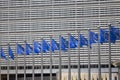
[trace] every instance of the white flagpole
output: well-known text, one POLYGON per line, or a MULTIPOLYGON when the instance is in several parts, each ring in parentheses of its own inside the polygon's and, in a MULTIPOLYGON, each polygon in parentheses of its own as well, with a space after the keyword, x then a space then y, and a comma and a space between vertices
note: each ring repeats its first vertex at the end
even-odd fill
POLYGON ((17 48, 17 44, 19 43, 16 43, 16 54, 15 52, 16 56, 15 54, 16 58, 15 60, 17 61, 15 61, 16 71, 15 70, 16 74, 16 80, 18 80, 18 57, 17 48))
POLYGON ((88 29, 88 80, 91 80, 91 75, 90 62, 90 39, 89 32, 90 34, 90 29, 88 29))
POLYGON ((99 50, 101 50, 100 45, 100 21, 101 15, 100 14, 101 10, 100 12, 101 8, 100 10, 101 6, 101 1, 99 0, 98 4, 99 8, 99 12, 98 16, 99 20, 98 33, 98 79, 101 80, 102 80, 101 75, 101 54, 100 56, 101 51, 99 50))
MULTIPOLYGON (((1 63, 2 59, 1 61, 1 55, 0 56, 0 80, 1 80, 1 63)), ((0 48, 0 53, 1 53, 1 49, 0 48)), ((1 42, 0 41, 0 43, 1 43, 1 42)))
POLYGON ((52 80, 52 36, 50 36, 50 80, 52 80))
MULTIPOLYGON (((32 58, 32 62, 33 60, 32 65, 33 63, 32 68, 32 80, 34 80, 34 76, 35 78, 34 73, 35 75, 34 68, 34 39, 33 41, 33 45, 32 58)), ((32 23, 31 18, 31 10, 32 12, 31 7, 31 3, 32 5, 31 0, 29 0, 29 4, 30 14, 30 27, 31 25, 31 21, 32 23)), ((30 35, 31 33, 31 28, 30 30, 30 35)))
MULTIPOLYGON (((9 52, 8 50, 8 55, 7 68, 7 80, 9 80, 9 52)), ((8 43, 9 41, 9 0, 8 1, 8 43)))
MULTIPOLYGON (((34 80, 34 50, 33 48, 32 55, 32 62, 33 60, 32 65, 32 80, 34 80)), ((31 21, 32 23, 31 18, 31 10, 32 12, 31 7, 31 3, 32 5, 31 0, 29 0, 29 6, 30 12, 29 13, 30 15, 29 20, 30 24, 29 24, 31 27, 31 21)), ((29 26, 30 35, 31 37, 31 28, 29 26)), ((30 40, 32 40, 31 38, 30 40)), ((34 41, 34 40, 33 39, 33 41, 34 41)), ((33 43, 33 42, 32 41, 32 43, 33 43)), ((33 46, 34 48, 34 45, 33 46)), ((26 76, 27 76, 27 75, 26 74, 26 76)))
POLYGON ((111 24, 108 25, 109 29, 109 41, 108 39, 109 43, 109 80, 112 80, 111 69, 111 41, 110 32, 111 24))
MULTIPOLYGON (((42 48, 43 44, 42 42, 41 49, 41 80, 43 80, 43 46, 42 48)), ((44 40, 42 39, 41 39, 42 41, 44 40)))
POLYGON ((35 76, 34 65, 35 67, 34 58, 35 60, 34 53, 34 39, 33 42, 33 47, 32 60, 32 80, 36 79, 33 77, 35 77, 34 74, 35 76))
POLYGON ((101 61, 100 48, 100 26, 98 26, 98 79, 101 80, 101 61))
POLYGON ((70 56, 71 58, 70 47, 70 34, 68 32, 68 80, 71 80, 71 61, 70 56))
POLYGON ((25 46, 24 57, 24 80, 26 80, 26 58, 25 60, 26 56, 26 40, 25 42, 25 46))
POLYGON ((62 76, 61 73, 62 75, 61 66, 61 35, 59 35, 59 49, 60 47, 59 52, 59 80, 61 80, 62 76))
POLYGON ((80 69, 80 31, 78 31, 78 80, 81 80, 81 76, 80 69))
MULTIPOLYGON (((8 51, 8 56, 7 67, 7 80, 9 80, 9 49, 8 51)), ((8 46, 8 50, 9 48, 9 42, 7 46, 8 46)))

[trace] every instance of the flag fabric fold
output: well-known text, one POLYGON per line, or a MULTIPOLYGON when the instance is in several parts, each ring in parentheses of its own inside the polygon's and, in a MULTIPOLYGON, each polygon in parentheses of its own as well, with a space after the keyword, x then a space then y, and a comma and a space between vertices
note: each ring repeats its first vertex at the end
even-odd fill
POLYGON ((112 36, 113 39, 116 40, 120 40, 120 32, 119 28, 117 28, 113 26, 110 27, 110 32, 112 36))
POLYGON ((12 60, 14 60, 14 54, 12 48, 11 49, 10 45, 8 45, 9 50, 9 54, 12 60))
POLYGON ((78 47, 78 41, 74 36, 70 35, 70 48, 74 48, 78 47))
POLYGON ((61 37, 61 44, 60 42, 61 46, 61 50, 66 51, 67 51, 68 47, 68 41, 63 37, 61 37))
POLYGON ((49 52, 50 50, 50 45, 47 41, 43 39, 42 42, 42 52, 45 53, 49 52))
POLYGON ((100 29, 100 43, 102 44, 108 42, 109 38, 108 40, 109 36, 109 31, 104 29, 100 29))
POLYGON ((32 54, 33 50, 33 48, 29 45, 31 44, 26 43, 26 54, 28 55, 32 54))
POLYGON ((90 38, 90 44, 95 43, 99 42, 98 41, 98 34, 91 31, 90 32, 89 36, 90 38))
POLYGON ((84 47, 82 46, 84 45, 88 46, 88 42, 87 38, 85 38, 81 33, 80 35, 80 47, 84 47))
POLYGON ((109 33, 109 31, 105 29, 100 29, 100 42, 101 44, 109 42, 109 35, 110 35, 110 41, 111 43, 115 43, 116 39, 115 35, 116 36, 115 34, 114 36, 114 33, 110 31, 110 34, 109 33))
POLYGON ((1 49, 0 53, 1 51, 0 55, 1 53, 1 58, 2 58, 6 60, 8 60, 8 58, 5 53, 3 49, 1 47, 0 51, 1 49))
POLYGON ((98 43, 98 34, 91 31, 90 30, 89 36, 90 40, 89 38, 90 46, 91 49, 92 47, 92 43, 98 43))
POLYGON ((41 44, 39 42, 35 41, 34 42, 34 51, 37 55, 38 54, 41 52, 41 44))
POLYGON ((23 55, 25 52, 24 53, 24 48, 19 44, 17 44, 17 52, 19 55, 23 55))
POLYGON ((56 42, 53 38, 52 41, 52 43, 51 48, 54 53, 55 50, 59 50, 59 44, 57 42, 57 40, 56 42))

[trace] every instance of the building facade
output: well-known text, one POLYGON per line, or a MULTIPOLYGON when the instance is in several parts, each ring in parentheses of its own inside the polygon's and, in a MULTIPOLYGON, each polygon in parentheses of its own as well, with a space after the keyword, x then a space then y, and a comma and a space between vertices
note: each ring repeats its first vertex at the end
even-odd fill
MULTIPOLYGON (((1 80, 16 80, 16 75, 17 73, 18 80, 22 80, 24 79, 24 75, 26 75, 25 79, 28 80, 33 80, 32 78, 32 74, 34 74, 35 80, 40 80, 42 75, 43 75, 43 80, 48 80, 51 72, 53 80, 57 80, 58 78, 56 77, 60 71, 60 64, 59 64, 61 61, 61 69, 62 75, 66 74, 68 77, 67 73, 70 69, 71 71, 71 76, 74 72, 77 76, 78 68, 78 64, 80 61, 80 67, 82 75, 86 75, 88 72, 88 63, 90 60, 91 73, 92 74, 98 74, 98 44, 93 44, 92 48, 88 52, 88 47, 84 46, 85 47, 80 48, 80 60, 78 63, 78 48, 74 49, 70 49, 69 52, 59 51, 59 50, 52 53, 52 57, 50 57, 50 52, 37 55, 17 55, 16 46, 17 43, 21 44, 24 48, 25 46, 24 40, 25 41, 33 46, 33 40, 40 42, 41 42, 41 39, 45 39, 46 41, 50 42, 50 38, 51 34, 53 39, 54 38, 58 43, 59 41, 59 35, 63 36, 64 37, 69 41, 68 34, 69 33, 73 35, 77 38, 78 31, 80 30, 80 33, 86 36, 87 38, 88 30, 86 29, 93 29, 92 31, 98 32, 98 26, 102 28, 108 28, 108 24, 110 24, 120 28, 120 1, 118 0, 0 0, 0 44, 1 46, 4 50, 7 56, 9 56, 8 53, 8 46, 7 44, 9 43, 15 55, 15 60, 11 60, 10 57, 7 61, 1 58, 0 61, 0 68, 1 80), (88 58, 88 54, 90 54, 90 59, 89 61, 88 58), (61 52, 61 58, 59 54, 59 53, 61 52), (68 56, 69 54, 70 58, 68 56)), ((109 60, 109 45, 110 44, 106 43, 104 44, 100 44, 101 69, 102 75, 109 72, 108 66, 109 60)), ((115 44, 111 44, 111 62, 118 60, 120 59, 120 41, 118 40, 115 44)), ((116 69, 111 63, 112 70, 113 75, 112 80, 118 80, 118 75, 116 75, 119 72, 117 67, 116 69)), ((92 78, 92 75, 91 77, 92 80, 96 80, 99 78, 92 78)), ((63 78, 62 76, 62 80, 68 80, 68 78, 63 78)), ((102 80, 108 80, 109 78, 107 77, 102 80)), ((70 80, 76 80, 76 78, 72 79, 70 80)), ((87 80, 87 79, 82 78, 82 79, 87 80)))

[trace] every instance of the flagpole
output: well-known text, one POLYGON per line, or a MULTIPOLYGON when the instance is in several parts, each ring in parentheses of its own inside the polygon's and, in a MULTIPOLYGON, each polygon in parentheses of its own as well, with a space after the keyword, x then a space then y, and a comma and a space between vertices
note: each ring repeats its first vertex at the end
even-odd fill
MULTIPOLYGON (((99 25, 98 28, 98 79, 101 80, 102 79, 101 76, 101 57, 100 52, 101 54, 100 49, 100 27, 99 25)), ((101 8, 100 10, 101 3, 100 2, 102 1, 99 0, 98 4, 99 8, 99 16, 98 14, 99 20, 99 24, 100 26, 100 16, 101 18, 100 14, 101 10, 100 12, 101 8)))
MULTIPOLYGON (((43 47, 43 43, 42 41, 41 50, 41 80, 43 80, 43 48, 42 45, 43 47)), ((43 37, 41 40, 43 41, 43 37)))
POLYGON ((24 56, 24 80, 26 80, 26 58, 25 60, 26 56, 26 42, 25 40, 25 45, 24 56))
MULTIPOLYGON (((8 51, 8 56, 7 67, 7 80, 9 80, 9 49, 8 51)), ((8 44, 8 50, 9 48, 9 42, 8 44)))
MULTIPOLYGON (((50 36, 50 80, 52 80, 52 47, 51 49, 52 43, 52 36, 50 36)), ((52 19, 50 20, 54 21, 54 15, 53 17, 54 13, 52 9, 52 17, 51 15, 52 19)), ((53 10, 54 9, 53 6, 54 2, 53 4, 53 0, 51 0, 51 4, 52 2, 51 6, 53 10)), ((53 28, 54 26, 54 24, 52 23, 53 28)), ((53 32, 53 31, 52 30, 52 32, 53 32)))
POLYGON ((15 61, 16 59, 15 63, 16 67, 16 72, 15 70, 16 74, 16 80, 18 80, 18 59, 17 46, 17 42, 16 44, 16 57, 15 61))
MULTIPOLYGON (((0 56, 0 80, 1 80, 1 63, 2 59, 1 61, 1 55, 0 56)), ((1 53, 1 49, 0 48, 0 53, 1 53)), ((1 43, 1 42, 0 41, 0 43, 1 43)))
POLYGON ((80 67, 80 31, 78 31, 78 80, 81 80, 80 67))
POLYGON ((50 36, 50 80, 52 80, 52 36, 50 36))
MULTIPOLYGON (((35 76, 34 65, 34 39, 33 41, 33 47, 32 51, 33 49, 32 54, 32 62, 33 60, 32 65, 33 63, 32 68, 32 80, 36 79, 33 77, 35 77, 34 74, 35 76)), ((31 0, 29 0, 29 2, 30 6, 29 4, 30 12, 30 27, 31 25, 31 4, 32 4, 31 0)), ((30 30, 30 35, 31 33, 31 28, 30 30)))
MULTIPOLYGON (((98 79, 101 80, 102 79, 101 76, 101 57, 100 52, 101 54, 100 49, 100 27, 99 25, 98 28, 98 79)), ((98 4, 99 8, 99 16, 98 14, 99 20, 99 24, 100 26, 100 16, 101 18, 100 14, 101 10, 100 12, 101 8, 100 10, 101 2, 100 0, 99 0, 98 4)))
POLYGON ((62 76, 61 73, 62 75, 61 66, 61 35, 59 35, 59 45, 60 43, 59 48, 60 48, 59 51, 59 80, 61 80, 62 76))
MULTIPOLYGON (((7 80, 9 80, 9 52, 8 50, 8 55, 7 68, 7 80)), ((9 0, 8 1, 8 42, 9 42, 9 0)), ((8 44, 9 44, 9 43, 8 43, 8 44)))
POLYGON ((90 34, 90 29, 88 29, 88 80, 91 80, 91 75, 90 62, 90 39, 89 32, 90 34))
POLYGON ((68 33, 68 80, 71 80, 71 66, 70 61, 71 63, 70 58, 71 54, 70 53, 70 33, 68 33))
POLYGON ((111 24, 108 25, 109 29, 109 41, 108 39, 109 43, 109 80, 112 80, 111 69, 111 41, 110 32, 111 24))
POLYGON ((32 60, 32 64, 33 62, 32 67, 32 80, 36 79, 33 77, 35 77, 34 74, 35 76, 34 65, 35 67, 34 60, 35 60, 34 53, 34 39, 33 42, 33 47, 32 60))
POLYGON ((100 48, 100 26, 98 26, 98 79, 101 80, 101 61, 100 48))

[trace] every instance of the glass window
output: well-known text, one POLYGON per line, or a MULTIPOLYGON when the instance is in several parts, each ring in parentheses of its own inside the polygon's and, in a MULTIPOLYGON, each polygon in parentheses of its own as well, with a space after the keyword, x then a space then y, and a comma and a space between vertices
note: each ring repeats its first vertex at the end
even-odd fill
MULTIPOLYGON (((117 77, 115 75, 114 80, 117 80, 117 77)), ((118 74, 118 76, 119 76, 119 75, 118 74)))
POLYGON ((15 70, 17 68, 15 66, 11 66, 9 67, 11 70, 15 70))
POLYGON ((5 7, 8 6, 8 0, 0 0, 0 5, 1 7, 5 7))
POLYGON ((1 70, 7 70, 7 66, 1 66, 1 70))
POLYGON ((29 0, 11 0, 11 6, 24 6, 29 5, 29 0))
POLYGON ((26 66, 26 69, 32 69, 32 66, 26 66))
POLYGON ((63 69, 67 69, 68 67, 68 65, 63 65, 62 67, 63 69))
POLYGON ((34 69, 41 69, 41 66, 34 66, 34 69))
POLYGON ((47 3, 47 5, 52 3, 52 1, 50 0, 31 0, 32 5, 46 5, 47 3))
POLYGON ((104 80, 107 80, 107 76, 106 79, 104 80))
POLYGON ((43 65, 43 69, 50 69, 50 66, 46 66, 48 65, 44 66, 43 65))
POLYGON ((20 70, 25 68, 23 67, 25 66, 18 66, 18 70, 19 68, 20 70))

